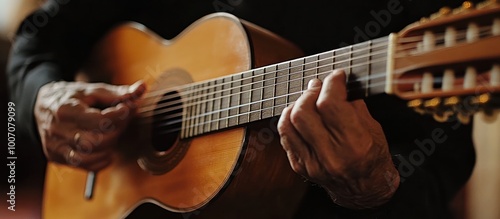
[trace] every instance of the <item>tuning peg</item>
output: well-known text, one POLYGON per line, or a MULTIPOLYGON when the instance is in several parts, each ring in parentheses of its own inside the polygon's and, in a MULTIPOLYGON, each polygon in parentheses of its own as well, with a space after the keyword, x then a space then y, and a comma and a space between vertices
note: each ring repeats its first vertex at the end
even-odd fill
POLYGON ((433 117, 436 121, 440 122, 444 122, 448 121, 450 117, 454 115, 454 112, 450 110, 444 110, 446 111, 435 113, 434 112, 433 117))
POLYGON ((451 69, 446 69, 444 72, 443 76, 442 85, 442 89, 443 91, 447 91, 452 90, 454 85, 455 75, 454 71, 451 69))
POLYGON ((452 107, 456 107, 460 102, 460 98, 456 96, 452 96, 454 97, 445 98, 443 104, 444 106, 452 108, 452 107))
POLYGON ((424 108, 426 113, 432 114, 436 121, 444 121, 448 119, 448 114, 446 114, 447 109, 444 108, 441 103, 443 103, 442 102, 441 98, 437 97, 429 100, 424 101, 424 108))
POLYGON ((456 115, 457 119, 463 124, 468 124, 470 121, 471 114, 462 112, 458 112, 456 115))
POLYGON ((421 99, 414 99, 416 100, 412 100, 407 103, 407 106, 412 109, 416 112, 420 114, 424 114, 425 112, 425 110, 423 108, 423 100, 421 99))
POLYGON ((445 33, 445 46, 447 47, 454 46, 456 43, 457 36, 457 32, 455 28, 450 26, 446 28, 445 33))
POLYGON ((450 14, 451 14, 452 10, 451 8, 447 7, 442 7, 438 12, 431 15, 430 18, 431 19, 435 19, 446 16, 450 14))
POLYGON ((422 17, 419 21, 419 23, 425 23, 429 21, 430 19, 426 17, 422 17))
POLYGON ((493 65, 490 75, 490 85, 493 86, 500 86, 500 65, 498 64, 494 64, 496 65, 493 65))
POLYGON ((470 66, 466 68, 466 72, 464 78, 464 82, 463 87, 466 88, 473 88, 476 86, 476 82, 477 72, 475 68, 470 66))
POLYGON ((425 31, 423 37, 423 51, 425 52, 432 51, 434 48, 436 44, 435 34, 430 31, 425 31))
POLYGON ((464 1, 462 5, 462 9, 464 10, 468 10, 473 8, 474 6, 474 4, 472 2, 468 1, 464 1))
POLYGON ((468 28, 467 26, 466 38, 467 42, 473 42, 479 39, 480 34, 478 33, 480 32, 479 27, 477 24, 473 23, 469 23, 468 28))
POLYGON ((453 14, 458 14, 468 10, 473 9, 474 6, 472 2, 468 1, 464 1, 466 2, 463 2, 462 6, 458 8, 454 9, 453 10, 453 14))
POLYGON ((482 105, 486 105, 491 99, 491 95, 489 93, 485 93, 475 97, 473 97, 470 99, 470 103, 472 104, 481 106, 482 105))
POLYGON ((453 115, 453 111, 451 111, 449 107, 444 107, 444 105, 442 105, 442 99, 437 97, 426 101, 423 103, 426 112, 431 113, 433 114, 433 118, 437 121, 439 122, 443 122, 448 121, 449 117, 453 115))
POLYGON ((478 4, 476 7, 477 9, 481 9, 486 7, 495 6, 498 2, 498 0, 489 0, 479 3, 478 4))
POLYGON ((441 104, 441 98, 435 97, 437 98, 433 98, 424 102, 424 107, 427 109, 437 109, 441 104))
POLYGON ((496 18, 493 20, 492 29, 492 34, 493 36, 497 36, 500 35, 500 18, 496 18))
POLYGON ((433 88, 434 78, 432 74, 433 73, 427 72, 426 71, 423 75, 422 81, 421 92, 424 93, 428 93, 432 92, 433 88))

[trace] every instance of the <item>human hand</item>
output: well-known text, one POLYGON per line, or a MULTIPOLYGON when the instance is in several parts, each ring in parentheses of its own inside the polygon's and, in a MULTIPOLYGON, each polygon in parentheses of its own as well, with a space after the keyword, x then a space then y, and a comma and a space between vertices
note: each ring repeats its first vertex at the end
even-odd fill
POLYGON ((130 86, 117 86, 100 83, 62 82, 54 82, 42 86, 39 90, 35 104, 34 113, 44 152, 48 160, 77 167, 91 171, 98 171, 111 163, 111 148, 134 115, 136 107, 136 100, 144 93, 146 88, 144 82, 138 82, 130 86))
POLYGON ((336 204, 353 209, 373 208, 382 205, 390 199, 399 185, 399 175, 392 162, 385 136, 379 123, 372 118, 363 100, 348 102, 345 82, 346 78, 344 71, 336 71, 326 77, 323 84, 320 80, 314 79, 309 82, 308 88, 296 102, 284 109, 278 124, 278 129, 282 146, 286 152, 290 163, 293 170, 311 181, 317 183, 326 189, 336 204))

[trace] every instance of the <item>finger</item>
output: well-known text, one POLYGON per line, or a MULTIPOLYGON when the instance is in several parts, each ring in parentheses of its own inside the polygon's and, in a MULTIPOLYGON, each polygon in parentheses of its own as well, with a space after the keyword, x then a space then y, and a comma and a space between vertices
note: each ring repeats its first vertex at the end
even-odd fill
POLYGON ((92 106, 97 104, 105 107, 109 106, 113 106, 121 102, 128 101, 132 101, 138 99, 146 91, 146 87, 143 81, 139 81, 134 84, 130 86, 125 85, 119 86, 112 85, 106 84, 94 84, 94 86, 91 86, 85 90, 85 96, 84 100, 87 104, 92 106))
POLYGON ((292 109, 294 105, 293 104, 284 109, 280 118, 278 122, 278 131, 280 135, 280 141, 283 148, 286 152, 288 157, 289 162, 293 170, 297 173, 304 176, 308 174, 304 165, 305 161, 303 160, 307 160, 311 157, 309 148, 300 136, 297 131, 292 124, 290 120, 290 116, 292 109))
POLYGON ((336 94, 331 97, 340 100, 347 100, 346 78, 346 75, 344 70, 335 70, 325 78, 322 92, 324 93, 326 92, 336 94))
POLYGON ((319 159, 326 163, 328 167, 334 167, 332 170, 339 169, 335 167, 337 163, 328 157, 335 156, 340 159, 345 159, 345 156, 351 156, 357 159, 362 157, 372 144, 372 137, 369 131, 369 126, 364 125, 357 114, 357 112, 351 103, 347 101, 347 93, 345 83, 346 77, 344 71, 335 71, 326 77, 324 81, 323 87, 317 101, 317 108, 323 123, 331 137, 331 142, 335 145, 341 147, 332 154, 331 146, 320 146, 314 148, 319 159))
POLYGON ((347 93, 345 85, 345 75, 344 71, 335 71, 326 77, 320 94, 316 103, 317 108, 319 113, 323 119, 325 125, 334 135, 338 135, 340 136, 346 134, 345 132, 352 128, 359 127, 359 121, 357 121, 357 115, 352 105, 347 100, 347 93))
POLYGON ((111 149, 116 143, 119 136, 122 133, 118 131, 110 132, 102 132, 98 130, 91 131, 83 131, 79 132, 81 136, 77 143, 76 140, 72 140, 71 146, 76 150, 82 153, 88 153, 99 152, 111 149))
POLYGON ((134 114, 135 110, 129 107, 122 103, 120 104, 100 110, 93 108, 87 108, 83 113, 75 114, 71 120, 78 124, 78 128, 84 130, 98 130, 102 132, 110 132, 123 130, 130 119, 134 114))
POLYGON ((44 153, 48 160, 59 163, 63 164, 67 164, 67 158, 69 153, 72 149, 69 144, 68 144, 62 139, 61 139, 54 137, 49 137, 51 138, 47 139, 43 145, 44 153))
POLYGON ((298 99, 291 110, 290 117, 290 121, 302 138, 307 145, 315 146, 324 144, 325 140, 329 138, 328 134, 318 113, 315 104, 319 95, 321 88, 321 83, 318 79, 314 79, 309 82, 307 90, 298 99))
POLYGON ((72 166, 73 166, 84 169, 89 170, 95 171, 108 165, 111 161, 110 151, 96 152, 88 154, 85 154, 75 150, 70 150, 67 155, 66 158, 66 163, 72 166))
POLYGON ((53 109, 52 110, 54 116, 57 121, 63 121, 68 120, 73 121, 78 115, 83 113, 87 111, 89 107, 89 106, 80 100, 75 98, 72 98, 67 100, 63 103, 57 108, 53 109))

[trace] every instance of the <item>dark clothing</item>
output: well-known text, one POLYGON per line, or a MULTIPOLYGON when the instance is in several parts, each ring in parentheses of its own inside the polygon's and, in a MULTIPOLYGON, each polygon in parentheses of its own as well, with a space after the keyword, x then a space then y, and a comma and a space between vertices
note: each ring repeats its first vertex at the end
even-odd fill
MULTIPOLYGON (((213 12, 223 10, 270 30, 297 44, 308 54, 316 53, 382 36, 401 29, 406 25, 438 10, 444 4, 453 7, 459 5, 461 1, 400 0, 345 1, 325 0, 304 1, 294 0, 219 0, 212 1, 164 0, 137 1, 133 0, 52 0, 25 20, 19 29, 8 67, 8 73, 12 96, 18 110, 18 123, 22 132, 39 144, 33 116, 33 107, 39 87, 51 81, 72 80, 75 72, 85 60, 94 44, 113 26, 126 21, 135 21, 143 24, 166 39, 172 38, 198 18, 213 12)), ((379 121, 384 129, 394 161, 400 172, 402 182, 392 201, 378 209, 367 211, 353 211, 335 205, 321 188, 312 186, 297 214, 298 218, 449 218, 448 203, 467 180, 473 168, 475 156, 471 138, 471 126, 457 125, 457 122, 443 123, 434 122, 431 117, 418 115, 407 108, 404 101, 384 94, 366 99, 372 116, 379 121)))

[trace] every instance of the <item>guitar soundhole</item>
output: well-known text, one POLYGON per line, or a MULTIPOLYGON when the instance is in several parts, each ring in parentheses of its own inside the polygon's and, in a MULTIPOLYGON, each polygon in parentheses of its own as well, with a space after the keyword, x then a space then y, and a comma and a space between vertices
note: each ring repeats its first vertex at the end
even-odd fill
POLYGON ((152 145, 155 150, 162 152, 169 150, 173 146, 177 140, 181 129, 182 119, 182 102, 178 92, 172 91, 164 94, 158 103, 154 111, 153 121, 152 126, 152 145))

